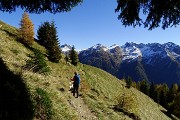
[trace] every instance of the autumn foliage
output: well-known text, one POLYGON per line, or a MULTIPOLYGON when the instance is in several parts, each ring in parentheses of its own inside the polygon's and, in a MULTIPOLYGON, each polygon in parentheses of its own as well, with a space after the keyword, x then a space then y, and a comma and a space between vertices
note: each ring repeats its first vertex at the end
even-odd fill
POLYGON ((19 33, 20 41, 24 44, 28 45, 32 45, 34 40, 34 26, 32 22, 29 17, 29 16, 25 11, 24 14, 23 13, 22 18, 20 22, 20 28, 19 33))

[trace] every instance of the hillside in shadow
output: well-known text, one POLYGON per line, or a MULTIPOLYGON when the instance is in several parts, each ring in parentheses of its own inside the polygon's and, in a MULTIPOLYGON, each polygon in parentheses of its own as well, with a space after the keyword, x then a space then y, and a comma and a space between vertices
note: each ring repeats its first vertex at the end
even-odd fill
POLYGON ((32 120, 34 112, 33 111, 33 106, 32 102, 30 98, 30 94, 28 89, 26 85, 22 79, 21 79, 20 75, 16 75, 8 69, 2 59, 1 57, 0 59, 0 120, 32 120))

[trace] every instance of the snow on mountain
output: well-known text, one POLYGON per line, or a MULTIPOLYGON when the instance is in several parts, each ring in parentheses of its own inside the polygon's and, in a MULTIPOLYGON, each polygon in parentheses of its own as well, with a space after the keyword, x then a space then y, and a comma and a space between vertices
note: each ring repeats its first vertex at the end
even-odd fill
POLYGON ((79 57, 80 62, 100 68, 112 74, 121 79, 125 77, 131 76, 133 80, 137 81, 146 80, 159 84, 160 83, 166 83, 170 86, 174 83, 180 83, 179 81, 180 77, 179 78, 180 73, 179 68, 180 70, 179 64, 180 66, 180 46, 170 42, 165 44, 153 43, 144 44, 142 43, 139 44, 131 42, 128 42, 123 45, 119 46, 115 44, 109 47, 104 46, 100 44, 98 44, 85 50, 80 52, 79 57))
POLYGON ((67 53, 68 52, 73 48, 69 45, 65 44, 61 46, 61 49, 63 53, 67 53))
MULTIPOLYGON (((111 52, 109 53, 113 54, 115 48, 118 47, 122 50, 122 61, 126 61, 131 62, 131 61, 145 59, 147 63, 148 64, 152 64, 152 58, 153 60, 156 55, 156 57, 159 56, 159 58, 164 58, 169 57, 173 60, 180 60, 180 46, 177 45, 171 42, 165 43, 166 44, 152 43, 145 44, 141 43, 139 44, 132 42, 128 42, 123 45, 124 46, 120 46, 116 44, 115 44, 109 47, 105 46, 104 46, 101 44, 97 44, 87 49, 78 51, 81 52, 79 53, 83 52, 83 55, 86 56, 89 54, 93 53, 95 51, 100 51, 111 52)), ((61 47, 62 51, 65 53, 69 51, 72 47, 66 44, 62 46, 61 47)))
POLYGON ((88 49, 94 50, 98 50, 96 51, 102 50, 107 51, 109 49, 107 47, 100 44, 97 44, 88 49))
POLYGON ((115 44, 107 48, 110 50, 113 49, 117 47, 119 47, 119 45, 115 44))
POLYGON ((129 61, 137 60, 139 58, 146 59, 147 64, 152 64, 152 59, 156 58, 158 55, 161 59, 169 57, 174 60, 180 60, 180 46, 179 46, 175 44, 170 42, 163 44, 156 43, 140 44, 135 43, 131 42, 127 42, 126 44, 122 46, 123 52, 123 61, 129 61))
POLYGON ((128 60, 129 62, 141 57, 142 57, 142 53, 140 49, 135 46, 134 43, 126 43, 126 44, 122 46, 123 54, 123 59, 121 60, 125 61, 128 60))

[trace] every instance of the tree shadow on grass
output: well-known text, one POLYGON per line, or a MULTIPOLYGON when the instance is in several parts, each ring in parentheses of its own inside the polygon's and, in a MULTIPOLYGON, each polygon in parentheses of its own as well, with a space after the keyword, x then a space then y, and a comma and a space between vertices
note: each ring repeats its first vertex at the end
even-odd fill
POLYGON ((9 30, 3 29, 4 33, 5 31, 7 35, 8 34, 11 38, 12 37, 16 38, 18 36, 16 34, 12 34, 14 33, 7 31, 9 30))
POLYGON ((7 67, 1 58, 0 59, 0 120, 32 120, 34 115, 33 103, 32 102, 29 91, 26 85, 20 75, 14 75, 7 67))

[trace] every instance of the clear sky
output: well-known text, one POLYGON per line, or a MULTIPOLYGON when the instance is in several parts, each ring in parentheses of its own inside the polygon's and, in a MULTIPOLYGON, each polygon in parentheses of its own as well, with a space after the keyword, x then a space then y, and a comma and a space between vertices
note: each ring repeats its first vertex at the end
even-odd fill
MULTIPOLYGON (((134 28, 130 26, 125 28, 122 24, 120 20, 117 19, 119 13, 115 13, 114 10, 117 5, 116 0, 85 0, 82 4, 73 8, 70 12, 64 13, 53 14, 49 13, 37 14, 29 14, 30 18, 33 22, 35 26, 35 33, 37 30, 39 25, 46 21, 52 22, 50 21, 54 20, 57 28, 59 40, 61 45, 66 44, 70 45, 74 45, 76 49, 83 49, 88 48, 96 44, 100 43, 106 46, 110 46, 114 44, 122 45, 127 42, 146 43, 151 43, 155 42, 160 43, 173 42, 180 45, 180 26, 169 28, 165 30, 161 28, 157 28, 150 31, 146 29, 148 28, 138 27, 134 28)), ((23 10, 17 8, 16 12, 8 13, 4 12, 0 12, 0 20, 1 20, 15 27, 19 27, 19 22, 23 14, 23 10)))

